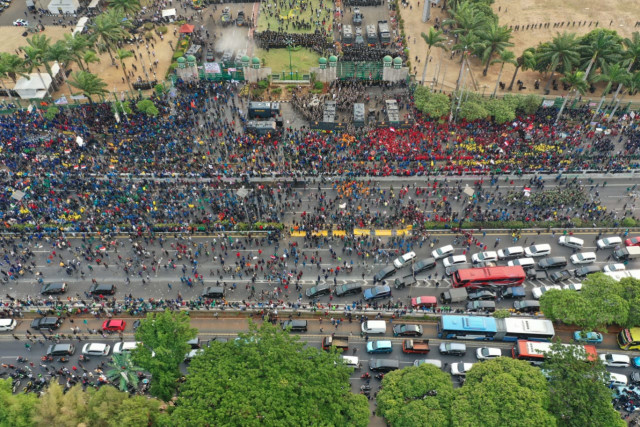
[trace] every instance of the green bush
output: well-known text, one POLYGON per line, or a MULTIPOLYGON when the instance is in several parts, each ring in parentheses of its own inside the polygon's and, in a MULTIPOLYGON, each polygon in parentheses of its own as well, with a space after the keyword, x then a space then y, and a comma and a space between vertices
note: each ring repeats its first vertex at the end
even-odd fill
POLYGON ((152 30, 154 26, 154 24, 150 23, 145 23, 143 26, 144 29, 148 31, 152 30))
POLYGON ((155 91, 158 96, 162 96, 164 94, 165 90, 164 85, 159 83, 160 84, 156 84, 156 85, 154 88, 155 91))
POLYGON ((151 31, 149 31, 145 33, 144 36, 146 40, 150 40, 154 39, 154 33, 151 31))
POLYGON ((176 60, 180 57, 184 56, 184 50, 180 49, 179 49, 175 51, 172 58, 175 60, 176 60))
POLYGON ((274 95, 280 95, 282 93, 282 89, 281 87, 277 87, 273 89, 272 88, 271 93, 274 95))
POLYGON ((323 89, 312 89, 310 92, 313 94, 321 94, 323 93, 323 89))
POLYGON ((462 118, 467 121, 471 122, 476 120, 485 119, 490 115, 486 108, 479 102, 468 101, 462 103, 459 114, 461 119, 462 118))
POLYGON ((46 119, 47 117, 47 120, 53 120, 55 117, 60 111, 60 110, 58 107, 54 106, 49 106, 46 111, 45 116, 46 119))
POLYGON ((451 104, 451 100, 447 95, 439 93, 433 93, 427 88, 422 86, 417 88, 414 93, 415 104, 417 109, 423 113, 435 119, 441 118, 442 117, 450 112, 451 104))
POLYGON ((257 86, 258 88, 263 90, 267 88, 268 88, 269 84, 270 83, 266 80, 261 80, 257 82, 257 86))
POLYGON ((168 28, 165 26, 161 26, 157 28, 156 31, 161 34, 166 34, 168 32, 168 28))
POLYGON ((319 81, 316 81, 314 84, 314 89, 319 90, 323 89, 324 87, 324 86, 323 82, 319 81))
POLYGON ((498 309, 493 313, 493 317, 496 318, 509 318, 511 315, 512 314, 508 311, 510 310, 502 309, 498 309))
POLYGON ((515 110, 509 103, 501 100, 496 99, 492 99, 485 102, 485 106, 493 118, 495 122, 500 124, 513 121, 516 117, 515 110))
POLYGON ((624 227, 635 227, 637 223, 637 222, 634 218, 626 217, 622 219, 621 224, 624 227))

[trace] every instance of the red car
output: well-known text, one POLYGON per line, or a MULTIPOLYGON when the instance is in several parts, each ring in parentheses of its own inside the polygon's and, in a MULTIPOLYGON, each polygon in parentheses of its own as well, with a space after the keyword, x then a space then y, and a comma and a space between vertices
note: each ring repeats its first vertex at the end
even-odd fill
POLYGON ((628 246, 640 246, 640 236, 631 238, 625 240, 625 245, 628 246))
POLYGON ((437 300, 435 296, 421 296, 416 298, 412 298, 411 303, 412 303, 412 307, 417 308, 433 308, 437 307, 437 300))
POLYGON ((112 320, 107 320, 103 322, 102 329, 105 331, 124 331, 124 330, 126 326, 126 322, 124 320, 114 319, 110 319, 112 320))

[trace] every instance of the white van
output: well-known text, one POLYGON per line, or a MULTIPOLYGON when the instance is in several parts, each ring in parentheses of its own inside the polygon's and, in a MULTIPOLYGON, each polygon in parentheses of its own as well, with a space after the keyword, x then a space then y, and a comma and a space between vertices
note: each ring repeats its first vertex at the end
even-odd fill
POLYGON ((13 331, 17 325, 17 323, 15 319, 0 319, 0 331, 13 331))
POLYGON ((341 356, 343 361, 345 365, 352 368, 357 369, 359 368, 359 358, 356 356, 341 356))
POLYGON ((370 334, 386 334, 386 321, 382 320, 368 320, 362 323, 361 329, 363 333, 370 334))
POLYGON ((524 268, 534 267, 535 265, 535 261, 531 258, 519 258, 521 259, 511 260, 513 261, 508 261, 508 266, 520 266, 524 268))

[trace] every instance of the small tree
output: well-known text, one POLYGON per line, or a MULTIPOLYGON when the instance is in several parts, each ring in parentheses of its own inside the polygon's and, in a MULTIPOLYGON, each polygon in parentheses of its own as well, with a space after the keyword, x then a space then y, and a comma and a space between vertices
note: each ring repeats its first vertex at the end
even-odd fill
POLYGON ((157 109, 152 101, 147 99, 148 100, 144 100, 140 101, 136 104, 136 108, 141 112, 146 114, 150 116, 156 117, 159 113, 158 109, 157 109))

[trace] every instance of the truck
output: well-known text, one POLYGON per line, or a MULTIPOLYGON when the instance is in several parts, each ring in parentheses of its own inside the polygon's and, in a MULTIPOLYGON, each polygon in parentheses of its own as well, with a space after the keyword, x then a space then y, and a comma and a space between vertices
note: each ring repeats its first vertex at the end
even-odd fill
POLYGON ((446 291, 440 294, 440 298, 441 302, 446 304, 455 303, 466 301, 467 297, 467 288, 451 288, 446 291))
POLYGON ((231 24, 233 20, 231 12, 229 7, 225 7, 222 12, 221 17, 221 22, 223 26, 227 26, 231 24))
POLYGON ((402 349, 404 353, 408 353, 423 354, 429 353, 430 349, 429 344, 429 340, 420 340, 407 339, 403 340, 402 349))
POLYGON ((323 350, 330 350, 331 346, 336 348, 341 349, 345 352, 348 350, 348 342, 349 336, 339 336, 335 335, 333 336, 327 336, 323 338, 322 345, 323 350))
POLYGON ((378 21, 378 30, 380 38, 380 41, 383 46, 387 46, 391 43, 391 39, 388 22, 386 20, 382 21, 378 21))
POLYGON ((640 247, 634 246, 629 246, 614 251, 613 256, 616 260, 621 261, 626 261, 638 258, 640 257, 640 247))

